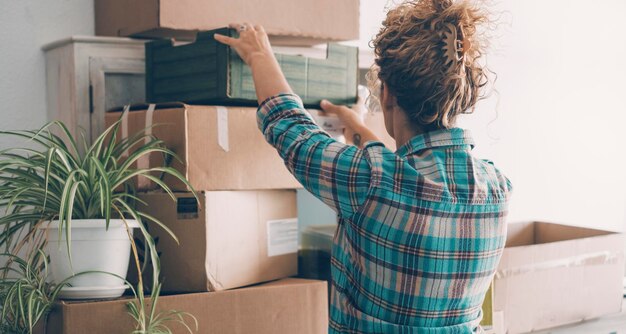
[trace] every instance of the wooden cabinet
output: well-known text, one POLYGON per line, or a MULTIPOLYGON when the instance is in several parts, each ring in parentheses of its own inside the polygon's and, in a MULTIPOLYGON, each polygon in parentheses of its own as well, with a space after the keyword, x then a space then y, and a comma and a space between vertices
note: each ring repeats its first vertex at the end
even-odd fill
POLYGON ((85 37, 75 36, 49 44, 44 47, 46 66, 48 120, 62 120, 75 136, 83 131, 87 139, 92 140, 104 130, 104 112, 112 108, 132 103, 145 103, 145 68, 144 41, 126 38, 96 37, 85 37))

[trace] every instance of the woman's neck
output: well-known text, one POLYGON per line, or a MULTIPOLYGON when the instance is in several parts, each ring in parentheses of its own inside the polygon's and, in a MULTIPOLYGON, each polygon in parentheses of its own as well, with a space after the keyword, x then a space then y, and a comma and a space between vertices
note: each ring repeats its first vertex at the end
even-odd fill
POLYGON ((393 119, 393 128, 394 138, 396 142, 396 147, 398 148, 406 144, 409 140, 418 135, 425 133, 419 126, 415 125, 411 122, 409 120, 405 113, 399 107, 394 110, 395 113, 393 119))

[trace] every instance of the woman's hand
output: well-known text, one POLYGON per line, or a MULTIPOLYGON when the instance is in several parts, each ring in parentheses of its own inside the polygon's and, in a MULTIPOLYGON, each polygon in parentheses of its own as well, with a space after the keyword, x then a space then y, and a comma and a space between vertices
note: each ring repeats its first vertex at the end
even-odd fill
POLYGON ((336 115, 347 128, 352 128, 352 129, 364 126, 364 124, 360 116, 357 111, 352 109, 345 106, 336 105, 327 100, 322 100, 320 104, 321 108, 325 113, 332 114, 336 115))
POLYGON ((245 22, 244 24, 230 24, 229 26, 239 32, 240 38, 234 38, 218 34, 213 35, 216 40, 233 48, 251 69, 255 86, 257 97, 259 103, 272 96, 282 93, 293 93, 286 80, 274 55, 267 35, 261 25, 254 26, 245 22))
POLYGON ((348 144, 352 144, 360 148, 362 148, 365 143, 369 141, 381 141, 374 133, 369 130, 356 110, 343 106, 333 104, 327 100, 322 100, 320 106, 325 113, 336 115, 345 126, 344 135, 348 144))
POLYGON ((252 66, 255 59, 260 59, 267 58, 272 59, 274 56, 268 37, 263 27, 258 25, 254 26, 247 23, 241 24, 230 24, 229 27, 238 31, 240 36, 238 38, 234 38, 219 34, 215 34, 214 37, 216 40, 233 48, 244 61, 247 65, 252 66))

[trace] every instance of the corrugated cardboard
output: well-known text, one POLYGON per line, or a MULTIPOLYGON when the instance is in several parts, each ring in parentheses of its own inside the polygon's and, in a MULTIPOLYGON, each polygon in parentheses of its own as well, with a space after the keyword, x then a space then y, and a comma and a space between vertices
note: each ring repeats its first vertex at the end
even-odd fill
POLYGON ((311 45, 329 41, 354 40, 359 39, 359 0, 315 0, 294 0, 290 1, 272 0, 257 1, 237 0, 95 0, 95 11, 96 34, 106 36, 165 37, 175 37, 185 39, 192 39, 197 31, 211 30, 236 22, 250 22, 264 26, 274 44, 279 45, 311 45))
MULTIPOLYGON (((318 334, 327 333, 328 320, 326 282, 300 279, 285 279, 266 284, 228 291, 165 296, 160 297, 157 306, 157 310, 176 310, 189 312, 195 316, 198 321, 200 334, 247 334, 251 333, 260 334, 292 333, 305 334, 318 334)), ((126 308, 128 298, 108 301, 82 302, 60 302, 49 315, 46 334, 96 334, 129 333, 136 328, 126 308)), ((187 333, 184 327, 173 322, 168 322, 173 333, 187 333)))
MULTIPOLYGON (((289 172, 275 149, 268 144, 256 125, 256 108, 204 106, 192 106, 179 103, 157 105, 152 115, 152 121, 146 122, 147 106, 134 106, 124 120, 129 135, 145 129, 147 125, 153 124, 152 134, 165 142, 166 146, 177 154, 182 161, 173 160, 171 165, 181 172, 196 190, 246 190, 269 189, 292 189, 302 187, 289 172)), ((154 153, 149 156, 149 161, 139 161, 145 166, 163 166, 163 155, 154 153)), ((183 183, 172 177, 166 176, 163 180, 176 191, 189 191, 183 183)), ((137 187, 141 190, 155 189, 155 184, 144 178, 139 178, 137 187)), ((110 125, 119 119, 121 112, 108 112, 105 117, 106 125, 110 125)))
POLYGON ((493 320, 495 333, 509 334, 522 333, 544 329, 594 318, 621 311, 624 270, 624 235, 606 231, 539 222, 509 224, 507 244, 502 256, 494 282, 494 291, 493 320))
POLYGON ((180 246, 161 229, 154 227, 150 231, 153 236, 159 238, 157 248, 161 255, 161 269, 164 292, 191 292, 224 290, 296 275, 297 271, 297 222, 288 220, 297 217, 295 190, 268 190, 264 191, 215 191, 199 193, 200 207, 190 193, 176 193, 177 203, 164 193, 140 193, 139 198, 147 203, 145 207, 140 205, 141 210, 157 218, 173 231, 180 241, 180 246))
MULTIPOLYGON (((145 43, 146 57, 146 97, 148 103, 159 103, 173 101, 180 101, 193 104, 257 105, 257 98, 251 71, 234 50, 214 39, 214 33, 233 36, 238 35, 233 29, 224 28, 211 31, 199 33, 196 40, 192 43, 177 45, 171 40, 161 40, 145 43)), ((322 98, 338 104, 356 103, 358 78, 358 51, 356 47, 334 44, 328 44, 326 59, 322 59, 293 55, 276 54, 276 58, 287 80, 294 92, 301 97, 305 106, 318 106, 322 98)))

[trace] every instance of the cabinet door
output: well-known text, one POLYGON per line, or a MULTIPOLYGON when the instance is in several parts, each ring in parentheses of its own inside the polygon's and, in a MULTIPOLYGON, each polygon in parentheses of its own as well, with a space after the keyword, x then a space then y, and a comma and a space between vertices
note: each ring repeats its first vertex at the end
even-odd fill
POLYGON ((89 136, 92 141, 100 135, 105 129, 105 124, 104 120, 105 112, 111 109, 129 104, 145 103, 145 60, 122 58, 90 58, 89 66, 90 70, 89 76, 90 82, 90 116, 91 124, 89 136))

